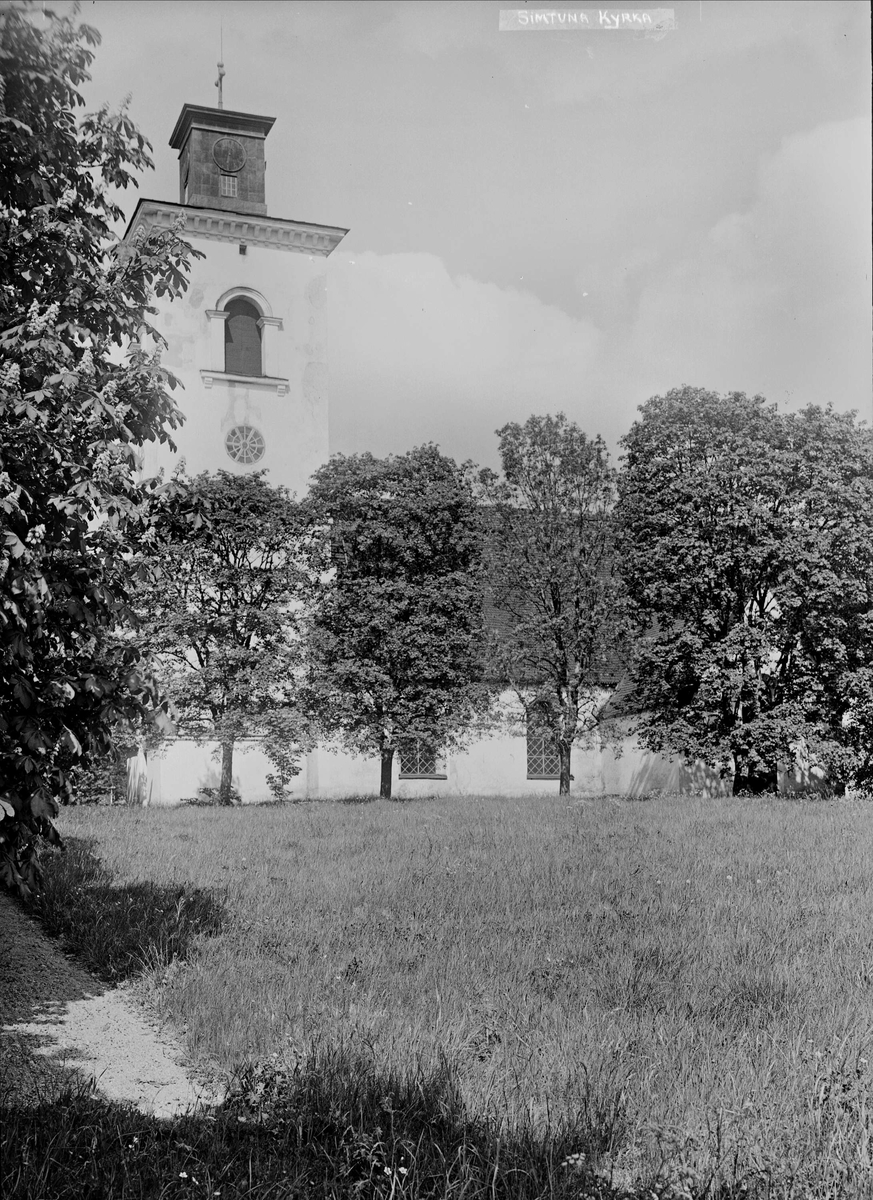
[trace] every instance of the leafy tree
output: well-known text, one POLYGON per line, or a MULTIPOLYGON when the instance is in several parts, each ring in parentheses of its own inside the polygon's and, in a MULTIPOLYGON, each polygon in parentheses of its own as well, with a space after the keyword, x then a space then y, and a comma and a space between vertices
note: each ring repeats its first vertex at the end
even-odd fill
POLYGON ((627 454, 620 485, 624 572, 646 637, 639 644, 636 684, 638 702, 645 710, 639 730, 647 746, 709 763, 734 776, 734 791, 762 792, 777 787, 777 764, 802 757, 825 768, 835 789, 871 786, 873 773, 873 435, 851 415, 811 406, 799 414, 781 415, 761 398, 735 393, 725 396, 687 387, 649 400, 623 442, 627 454))
POLYGON ((120 715, 134 720, 155 707, 155 694, 140 671, 135 647, 113 643, 113 631, 124 614, 129 578, 128 556, 149 526, 151 503, 159 484, 138 481, 136 448, 147 439, 167 440, 180 415, 166 389, 171 377, 139 346, 152 292, 173 296, 185 288, 188 248, 175 228, 124 248, 109 231, 122 214, 107 190, 133 182, 133 173, 150 166, 149 145, 124 114, 112 116, 105 110, 76 122, 75 112, 99 36, 93 29, 34 5, 5 5, 0 12, 0 537, 0 758, 3 794, 0 804, 0 881, 26 891, 39 880, 35 846, 39 834, 54 835, 51 820, 70 791, 68 768, 108 751, 112 725, 120 715))
POLYGON ((309 501, 313 522, 329 529, 332 571, 326 579, 312 629, 312 698, 326 730, 335 733, 352 751, 379 755, 381 766, 380 796, 390 797, 393 755, 401 739, 417 738, 436 751, 462 743, 472 721, 487 708, 487 695, 481 683, 482 602, 480 573, 481 529, 468 471, 428 444, 402 455, 380 460, 369 454, 334 457, 315 474, 309 501))
POLYGON ((601 437, 591 439, 561 413, 551 416, 529 418, 525 424, 509 423, 497 432, 504 478, 483 471, 482 483, 492 519, 488 548, 488 573, 492 602, 499 615, 492 637, 493 671, 514 688, 529 717, 546 729, 557 745, 560 765, 559 793, 570 792, 572 743, 598 726, 608 695, 604 685, 614 674, 626 627, 625 604, 615 564, 613 510, 616 475, 601 437))
POLYGON ((216 740, 222 749, 219 803, 231 804, 234 745, 240 737, 259 736, 277 768, 272 784, 277 795, 297 769, 296 759, 307 742, 307 724, 301 712, 298 695, 303 659, 300 624, 317 583, 310 553, 311 542, 298 507, 284 488, 269 486, 263 472, 241 475, 222 471, 198 475, 190 484, 191 501, 205 520, 195 530, 168 505, 164 521, 156 523, 148 560, 147 581, 137 593, 138 639, 170 699, 182 733, 216 740))

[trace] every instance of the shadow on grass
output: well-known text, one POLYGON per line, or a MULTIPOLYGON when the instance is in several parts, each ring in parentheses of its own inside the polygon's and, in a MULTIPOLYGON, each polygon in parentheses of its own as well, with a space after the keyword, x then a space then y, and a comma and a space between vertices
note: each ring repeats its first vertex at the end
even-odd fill
POLYGON ((339 1049, 316 1052, 306 1064, 284 1072, 275 1065, 246 1068, 220 1109, 164 1121, 94 1098, 72 1096, 38 1109, 0 1109, 1 1189, 7 1200, 41 1197, 138 1198, 220 1196, 222 1200, 285 1200, 295 1197, 461 1200, 650 1200, 654 1195, 664 1200, 757 1200, 786 1194, 758 1175, 722 1181, 686 1181, 678 1191, 659 1185, 655 1177, 615 1178, 609 1174, 608 1157, 619 1150, 625 1127, 590 1127, 583 1113, 573 1122, 541 1129, 499 1127, 469 1114, 447 1068, 405 1079, 376 1069, 372 1061, 339 1049))
POLYGON ((167 887, 148 882, 117 884, 92 850, 93 842, 70 837, 63 852, 54 855, 45 866, 43 889, 28 907, 47 933, 61 939, 65 949, 72 953, 99 979, 114 984, 141 973, 144 969, 165 966, 175 959, 186 959, 197 936, 219 933, 225 920, 225 903, 208 890, 187 886, 167 887))
POLYGON ((553 1198, 614 1197, 621 1194, 592 1168, 605 1149, 602 1130, 590 1130, 581 1122, 544 1131, 497 1129, 484 1120, 471 1119, 447 1068, 406 1080, 377 1070, 372 1063, 340 1050, 317 1052, 306 1065, 282 1072, 277 1066, 251 1067, 241 1072, 225 1103, 216 1111, 163 1122, 94 1098, 74 1097, 42 1109, 1 1111, 4 1197, 58 1196, 95 1197, 222 1196, 256 1200, 294 1196, 406 1198, 553 1198))
POLYGON ((60 1095, 89 1088, 81 1079, 82 1054, 77 1047, 59 1041, 57 1025, 73 1004, 86 1003, 107 989, 75 962, 56 953, 39 931, 37 923, 31 919, 13 897, 0 893, 0 1106, 16 1103, 31 1106, 50 1103, 60 1095))

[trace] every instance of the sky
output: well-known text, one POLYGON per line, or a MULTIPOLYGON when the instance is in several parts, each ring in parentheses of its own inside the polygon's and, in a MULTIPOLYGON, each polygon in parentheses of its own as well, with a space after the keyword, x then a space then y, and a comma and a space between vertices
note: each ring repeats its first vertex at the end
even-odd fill
MULTIPOLYGON (((266 145, 269 214, 350 229, 329 261, 331 451, 386 454, 431 441, 456 458, 497 466, 497 429, 508 422, 562 410, 590 435, 602 434, 614 454, 645 399, 683 385, 763 395, 788 411, 816 402, 873 419, 871 355, 870 5, 860 0, 694 0, 674 4, 675 28, 658 37, 603 29, 500 31, 500 14, 513 0, 244 0, 92 0, 80 14, 103 35, 84 95, 89 109, 130 99, 130 113, 154 146, 155 170, 142 178, 140 196, 178 200, 178 163, 167 142, 183 103, 216 104, 216 63, 223 52, 225 107, 277 118, 266 145)), ((522 5, 547 11, 598 10, 583 3, 522 5)))

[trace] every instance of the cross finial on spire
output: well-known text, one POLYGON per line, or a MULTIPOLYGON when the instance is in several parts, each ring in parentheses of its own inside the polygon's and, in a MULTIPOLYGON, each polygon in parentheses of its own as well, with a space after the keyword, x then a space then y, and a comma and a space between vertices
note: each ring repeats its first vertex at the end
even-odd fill
POLYGON ((226 73, 224 68, 224 64, 221 61, 217 63, 218 69, 218 77, 215 82, 215 85, 218 89, 218 108, 223 110, 223 79, 226 73))

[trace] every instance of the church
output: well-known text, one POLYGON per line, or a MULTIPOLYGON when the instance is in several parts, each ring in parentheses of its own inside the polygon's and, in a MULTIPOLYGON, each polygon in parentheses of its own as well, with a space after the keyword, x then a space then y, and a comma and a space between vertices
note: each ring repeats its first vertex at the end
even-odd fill
MULTIPOLYGON (((275 118, 223 109, 220 67, 218 108, 184 104, 169 141, 179 160, 179 201, 140 199, 124 237, 135 240, 154 229, 169 229, 184 218, 183 235, 204 257, 192 260, 188 291, 177 301, 157 300, 156 327, 168 343, 162 360, 185 387, 177 400, 187 419, 176 435, 178 455, 152 442, 144 447, 144 474, 170 473, 181 456, 189 475, 222 469, 239 473, 267 469, 268 480, 302 496, 314 471, 329 458, 327 305, 329 257, 349 230, 267 214, 265 144, 275 118)), ((558 791, 558 755, 538 731, 526 731, 521 704, 508 692, 501 707, 511 715, 462 751, 413 763, 395 755, 393 793, 398 799, 434 794, 507 795, 558 791)), ((639 795, 661 790, 721 789, 722 781, 643 751, 632 738, 625 738, 619 753, 596 736, 573 749, 573 793, 639 795)), ((168 805, 190 800, 217 786, 220 769, 215 745, 180 738, 167 738, 159 750, 130 759, 128 795, 131 802, 168 805)), ((289 793, 290 798, 336 798, 379 795, 379 762, 319 746, 305 756, 289 793)), ((245 803, 272 800, 266 777, 273 768, 255 739, 236 743, 233 784, 245 803)))

